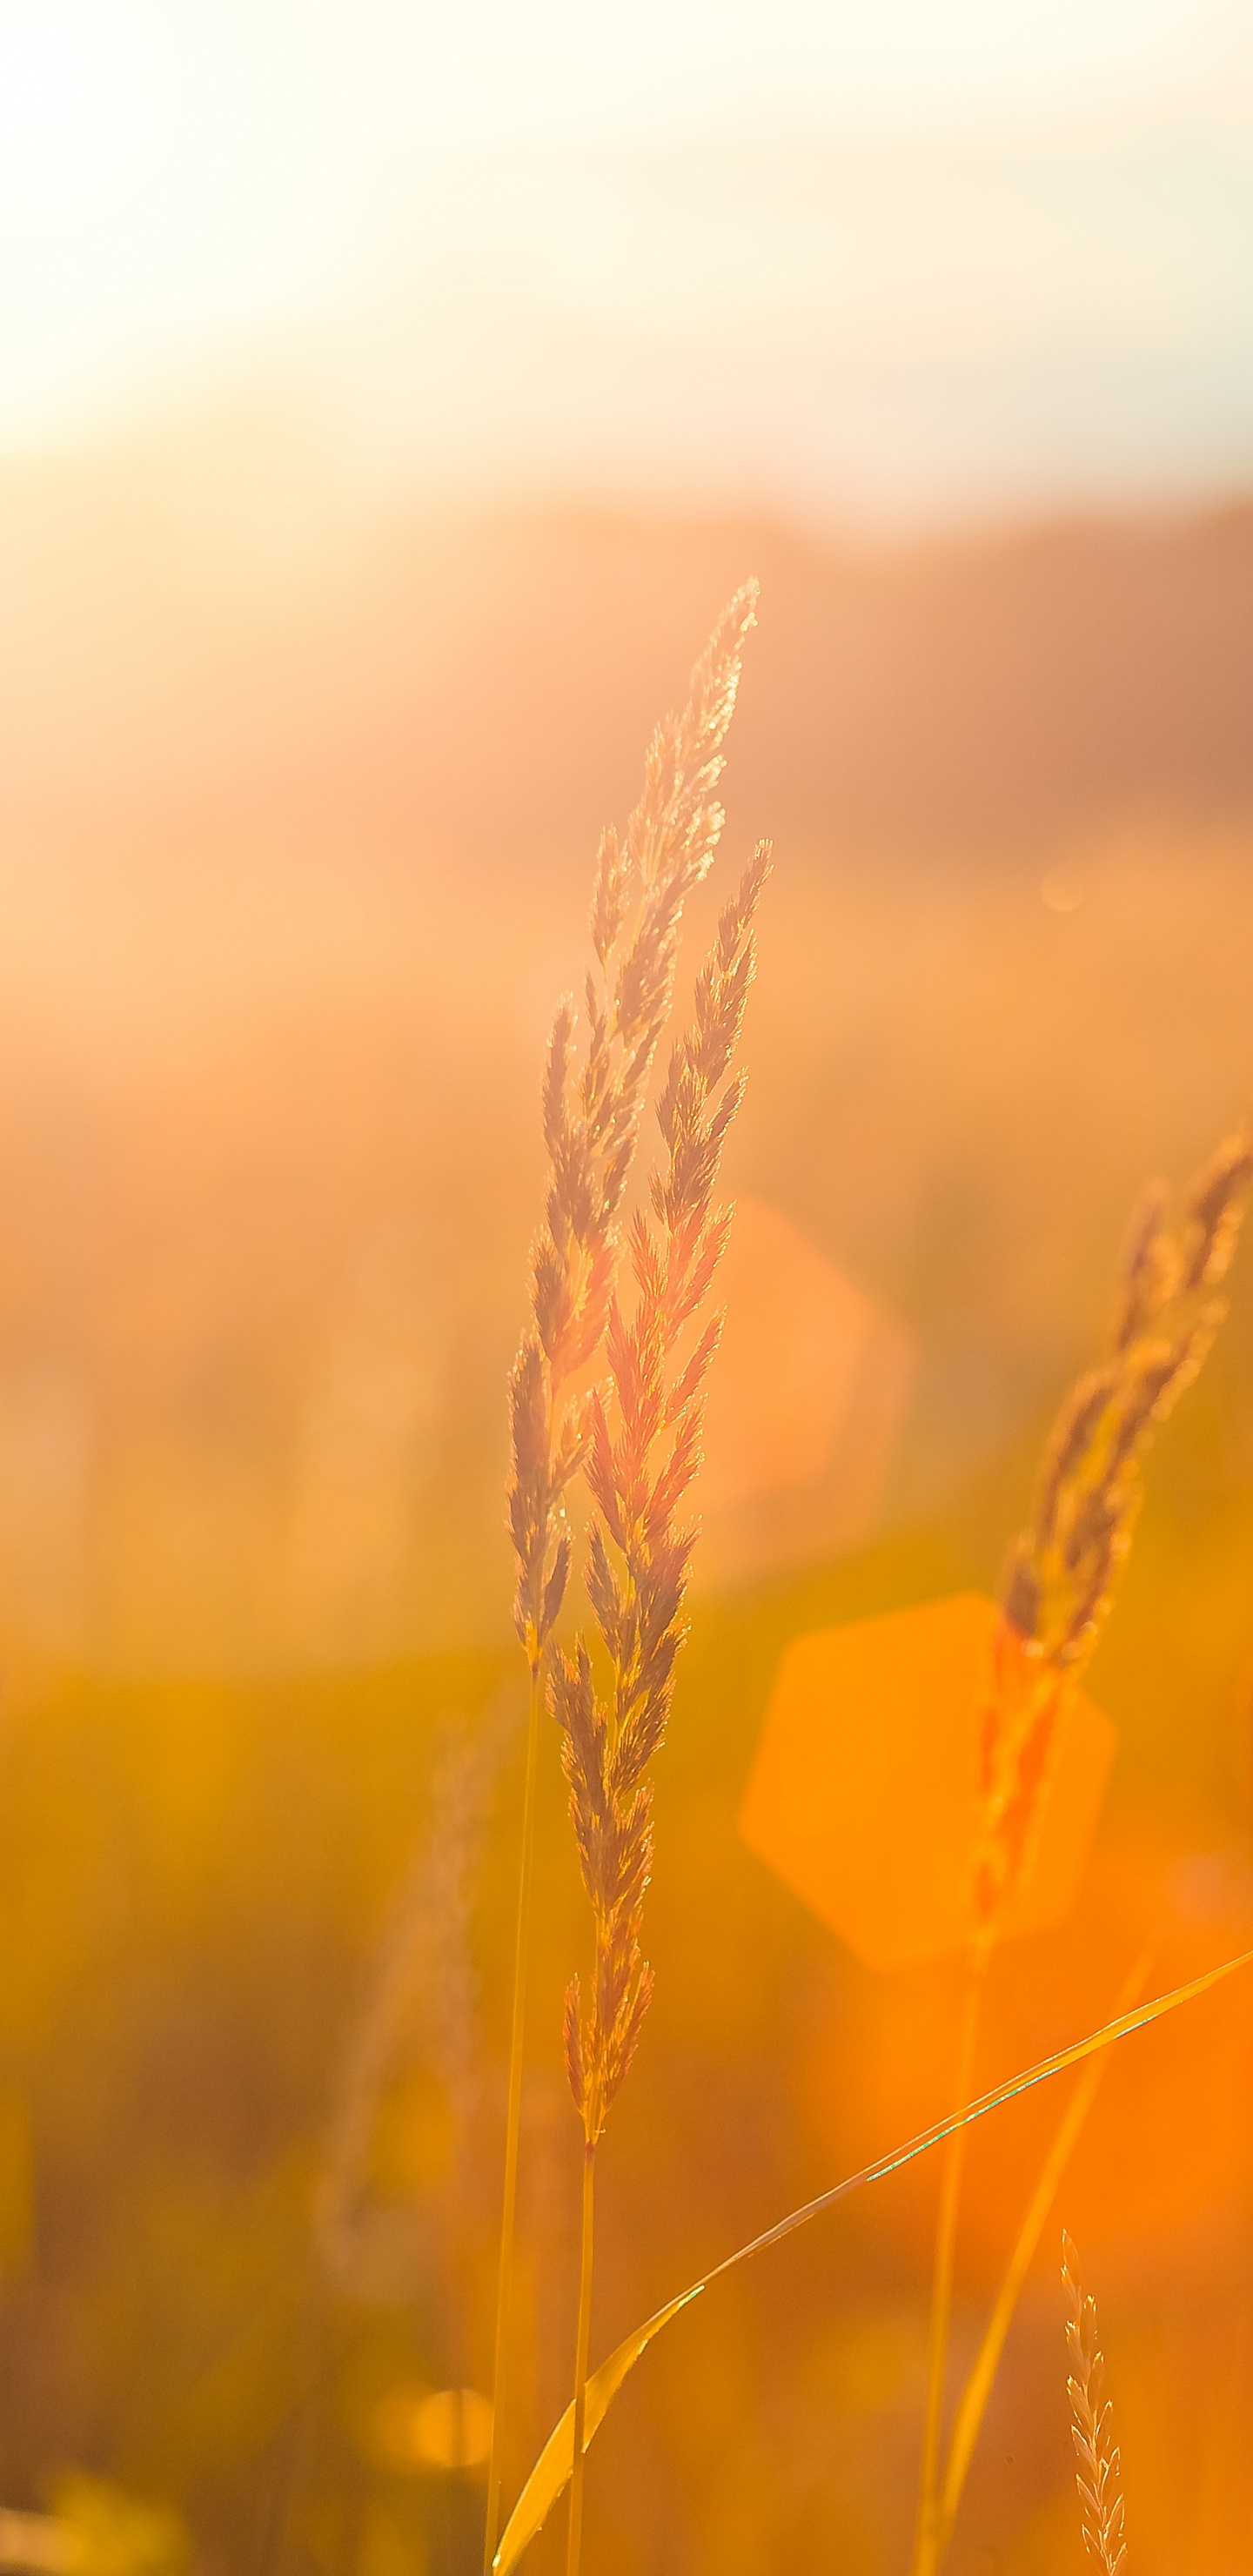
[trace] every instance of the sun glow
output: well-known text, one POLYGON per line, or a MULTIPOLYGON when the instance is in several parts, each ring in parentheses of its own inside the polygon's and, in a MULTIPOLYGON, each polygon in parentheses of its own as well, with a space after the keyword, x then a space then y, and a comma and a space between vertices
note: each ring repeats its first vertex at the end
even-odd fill
POLYGON ((988 8, 981 0, 828 7, 698 0, 619 13, 552 0, 525 15, 490 0, 452 14, 390 5, 151 6, 151 0, 15 0, 0 17, 0 447, 29 446, 228 384, 294 388, 356 448, 429 478, 692 487, 699 458, 731 495, 758 487, 830 505, 839 492, 891 510, 967 505, 975 487, 1046 491, 1125 470, 1150 485, 1236 471, 1253 422, 1246 316, 1253 302, 1249 47, 1239 13, 1222 5, 988 8))

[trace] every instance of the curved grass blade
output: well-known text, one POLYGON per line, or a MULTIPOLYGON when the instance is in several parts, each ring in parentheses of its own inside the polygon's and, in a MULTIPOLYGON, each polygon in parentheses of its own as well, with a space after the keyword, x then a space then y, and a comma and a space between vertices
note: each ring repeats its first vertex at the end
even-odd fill
MULTIPOLYGON (((1103 2053, 1094 2053, 1085 2065, 1051 2145, 1021 2227, 987 2327, 957 2408, 947 2459, 941 2508, 940 2556, 945 2550, 1018 2298, 1066 2168, 1084 2126, 1106 2067, 1103 2053)), ((1145 1951, 1136 1962, 1117 1999, 1120 2012, 1133 2005, 1148 1975, 1149 1954, 1145 1951)))
MULTIPOLYGON (((491 2565, 498 2576, 513 2568, 541 2526, 571 2477, 573 2458, 573 2400, 549 2437, 526 2482, 491 2565)), ((625 2377, 653 2337, 684 2307, 701 2294, 705 2284, 700 2281, 653 2314, 642 2326, 629 2335, 586 2381, 584 2454, 625 2377)))
MULTIPOLYGON (((796 2209, 717 2264, 685 2291, 658 2310, 622 2342, 587 2383, 585 2453, 618 2389, 639 2357, 663 2327, 722 2275, 781 2241, 855 2191, 902 2168, 964 2127, 1205 1993, 1253 1960, 1250 1949, 1172 1990, 1118 2016, 1094 2032, 983 2095, 796 2209)), ((529 2475, 492 2562, 493 2576, 509 2576, 569 2480, 573 2464, 573 2404, 568 2406, 529 2475)))

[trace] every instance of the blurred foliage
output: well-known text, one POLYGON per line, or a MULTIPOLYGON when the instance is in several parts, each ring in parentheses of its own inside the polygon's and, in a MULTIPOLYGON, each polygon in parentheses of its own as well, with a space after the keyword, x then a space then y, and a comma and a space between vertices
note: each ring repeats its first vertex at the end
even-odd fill
POLYGON ((185 2576, 188 2560, 188 2541, 185 2526, 177 2513, 139 2501, 106 2480, 80 2474, 65 2476, 54 2490, 52 2503, 65 2539, 65 2563, 70 2576, 185 2576))
MULTIPOLYGON (((739 1844, 736 1811, 779 1655, 806 1631, 994 1583, 1060 1391, 1099 1342, 1124 1219, 1148 1173, 1189 1171, 1235 1115, 1250 1076, 1248 730, 1239 681, 1248 517, 1178 537, 1079 531, 889 564, 838 563, 776 531, 561 523, 385 532, 347 583, 308 576, 276 622, 190 506, 195 578, 137 481, 65 501, 53 475, 5 613, 14 694, 0 780, 0 1665, 0 2505, 92 2533, 111 2569, 173 2570, 183 2529, 195 2576, 460 2576, 477 2568, 519 1774, 502 1507, 504 1395, 539 1176, 538 1072, 553 995, 577 975, 589 853, 714 607, 758 552, 768 588, 727 783, 734 848, 777 830, 733 1183, 759 1201, 758 1252, 792 1234, 797 1265, 919 1367, 873 1537, 834 1555, 834 1498, 724 1552, 739 1585, 700 1593, 659 1782, 648 1930, 658 2000, 601 2158, 595 2352, 758 2227, 933 2118, 947 2098, 956 1981, 943 1962, 876 1978, 739 1844)), ((935 2173, 919 2165, 698 2301, 623 2391, 589 2472, 588 2563, 601 2576, 743 2576, 801 2563, 875 2576, 901 2568, 912 2516, 935 2173)), ((1253 1264, 1246 1246, 1219 1349, 1158 1446, 1131 1565, 1089 1682, 1121 1733, 1113 1790, 1074 1916, 996 1962, 980 2075, 990 2083, 1100 2020, 1149 1931, 1164 1984, 1246 1942, 1253 1913, 1253 1264)), ((1136 2576, 1227 2576, 1249 2556, 1252 2001, 1233 1988, 1117 2053, 1066 2184, 1117 2383, 1136 2576)), ((578 2133, 559 2069, 559 2000, 586 1936, 554 1745, 546 1746, 524 2133, 513 2486, 569 2391, 578 2133)), ((955 2538, 952 2576, 1058 2576, 1079 2566, 1053 2253, 1046 2242, 1015 2326, 955 2538)), ((1059 2108, 1028 2099, 972 2140, 954 2341, 966 2360, 1059 2108)))
MULTIPOLYGON (((501 1651, 304 1680, 142 1684, 12 1670, 0 1746, 0 2093, 2 2458, 5 2503, 44 2502, 71 2466, 184 2514, 198 2564, 345 2573, 472 2567, 481 2487, 443 2392, 482 2388, 487 2359, 519 1740, 501 1651), (405 1967, 397 1893, 432 1869, 432 1784, 449 1749, 491 1721, 499 1734, 466 1934, 472 2078, 455 2074, 423 1934, 405 1967), (378 2067, 364 2192, 373 2220, 426 2203, 434 2221, 392 2276, 328 2269, 316 2219, 355 2035, 398 1945, 411 1992, 378 2067)), ((879 1979, 859 1968, 736 1841, 734 1813, 778 1653, 800 1631, 991 1579, 1032 1468, 1029 1437, 946 1509, 847 1559, 699 1606, 662 1776, 649 1944, 659 1972, 655 2022, 606 2145, 597 2349, 754 2227, 931 2116, 943 2094, 954 1991, 944 1966, 879 1979)), ((909 2517, 932 2177, 919 2168, 711 2296, 640 2369, 599 2449, 588 2503, 596 2565, 757 2566, 780 2550, 892 2565, 909 2517)), ((1156 1928, 1163 1983, 1247 1937, 1253 1894, 1245 1805, 1253 1608, 1253 1497, 1232 1462, 1253 1314, 1246 1269, 1212 1375, 1164 1437, 1140 1541, 1091 1685, 1123 1733, 1118 1782, 1078 1912, 1062 1930, 1011 1945, 995 1972, 985 2073, 989 2081, 1102 2017, 1143 1929, 1156 1928)), ((1231 1997, 1120 2053, 1073 2172, 1073 2220, 1104 2283, 1112 2367, 1122 2372, 1129 2488, 1164 2502, 1136 2507, 1143 2564, 1163 2564, 1192 2506, 1171 2496, 1168 2457, 1190 2440, 1221 2451, 1224 2417, 1186 2379, 1188 2338, 1239 2373, 1253 2358, 1236 2249, 1248 2243, 1252 1999, 1231 1997), (1159 2363, 1178 2405, 1168 2439, 1142 2433, 1159 2363)), ((576 2128, 557 2069, 558 1998, 583 1930, 555 1760, 545 1770, 524 2175, 520 2402, 512 2475, 564 2403, 572 2297, 576 2128)), ((1031 2528, 1067 2475, 1058 2321, 1045 2267, 1018 2328, 954 2559, 1031 2528), (1006 2455, 1001 2430, 1026 2409, 1029 2438, 1006 2455)), ((974 2148, 964 2292, 977 2299, 995 2276, 1056 2111, 1022 2104, 974 2148)))

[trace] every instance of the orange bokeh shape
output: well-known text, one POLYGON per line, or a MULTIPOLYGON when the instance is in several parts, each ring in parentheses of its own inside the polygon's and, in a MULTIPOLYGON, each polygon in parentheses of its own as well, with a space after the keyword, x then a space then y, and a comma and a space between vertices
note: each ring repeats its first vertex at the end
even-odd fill
MULTIPOLYGON (((965 1594, 797 1638, 781 1659, 741 1809, 740 1830, 746 1842, 867 1965, 884 1971, 960 1950, 968 1934, 978 1724, 988 1678, 997 1607, 980 1594, 965 1594)), ((1086 1694, 1075 1688, 1063 1701, 1033 1854, 1004 1924, 1007 1936, 1050 1927, 1065 1918, 1074 1900, 1100 1811, 1116 1744, 1114 1724, 1086 1694)))
POLYGON ((711 1380, 705 1435, 703 1498, 707 1509, 722 1509, 814 1482, 825 1468, 838 1426, 854 1401, 864 1348, 879 1318, 871 1302, 777 1207, 745 1195, 737 1203, 732 1233, 719 1281, 727 1312, 716 1372, 711 1380))
POLYGON ((703 1583, 737 1580, 776 1564, 854 1546, 876 1525, 917 1371, 913 1337, 772 1203, 750 1195, 741 1195, 719 1280, 726 1324, 709 1385, 701 1470, 694 1497, 703 1523, 695 1577, 703 1583))

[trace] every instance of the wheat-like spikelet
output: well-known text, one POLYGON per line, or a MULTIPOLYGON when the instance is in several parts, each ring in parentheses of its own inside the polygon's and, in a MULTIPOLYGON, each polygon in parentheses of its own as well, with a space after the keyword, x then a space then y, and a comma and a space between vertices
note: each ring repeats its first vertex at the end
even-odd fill
POLYGON ((743 1077, 730 1071, 755 965, 753 921, 770 860, 763 843, 720 920, 712 951, 697 981, 693 1024, 674 1050, 658 1112, 666 1153, 651 1179, 651 1209, 637 1214, 628 1244, 636 1300, 629 1319, 614 1295, 607 1340, 616 1418, 612 1431, 600 1393, 592 1396, 586 1476, 596 1505, 588 1538, 587 1588, 613 1676, 606 1701, 597 1694, 586 1642, 556 1663, 550 1695, 561 1729, 573 1827, 594 1922, 595 1964, 590 2005, 582 2012, 577 1978, 566 1996, 566 2055, 570 2086, 592 2146, 634 2054, 653 1984, 638 1941, 652 1853, 652 1789, 646 1772, 666 1730, 694 1529, 681 1519, 683 1501, 699 1465, 704 1380, 722 1328, 717 1314, 692 1338, 728 1236, 732 1212, 714 1203, 722 1148, 742 1095, 743 1077))
POLYGON ((565 1596, 571 1555, 563 1498, 585 1455, 591 1421, 576 1384, 604 1340, 618 1262, 620 1217, 655 1051, 669 1016, 683 906, 711 865, 724 820, 715 792, 722 768, 721 747, 734 710, 744 641, 753 624, 757 585, 750 581, 730 601, 692 675, 687 704, 656 728, 646 756, 644 789, 622 839, 609 828, 600 843, 590 923, 594 955, 585 978, 587 1040, 577 1047, 573 1004, 563 1000, 554 1020, 542 1096, 548 1166, 544 1218, 532 1248, 530 1315, 510 1378, 510 1465, 506 1503, 517 1568, 514 1617, 532 1675, 515 1956, 493 2390, 493 2430, 485 2521, 484 2570, 490 2566, 498 2523, 520 2114, 539 1714, 547 1649, 565 1596))
POLYGON ((1063 2231, 1062 2278, 1071 2307, 1064 2331, 1071 2370, 1066 2383, 1072 2411, 1072 2437, 1079 2465, 1075 2478, 1081 2500, 1084 2546, 1106 2576, 1121 2576, 1127 2559, 1119 2448, 1113 2437, 1112 2405, 1104 2393, 1104 2364, 1099 2345, 1096 2301, 1082 2289, 1078 2253, 1069 2235, 1063 2231))
POLYGON ((610 828, 600 843, 590 925, 594 955, 586 976, 587 1035, 579 1057, 572 1001, 561 1002, 552 1029, 543 1093, 544 1134, 549 1163, 543 1222, 531 1252, 531 1312, 511 1376, 508 1515, 517 1564, 515 1622, 534 1675, 559 1614, 569 1574, 570 1547, 562 1522, 563 1497, 584 1453, 584 1425, 571 1384, 595 1356, 606 1328, 617 1254, 617 1230, 651 1066, 669 1012, 683 904, 711 865, 724 818, 714 792, 724 764, 719 752, 734 710, 744 640, 754 621, 755 584, 749 583, 731 600, 693 673, 686 707, 657 727, 647 753, 644 788, 623 840, 610 828))
MULTIPOLYGON (((1140 1509, 1143 1458, 1149 1441, 1205 1358, 1226 1307, 1216 1292, 1234 1252, 1253 1163, 1249 1132, 1243 1127, 1223 1143, 1189 1185, 1177 1229, 1166 1228, 1162 1186, 1151 1187, 1133 1220, 1124 1261, 1109 1358, 1069 1391, 1047 1445, 1032 1519, 1010 1551, 979 1729, 977 1795, 970 1878, 972 1916, 955 2099, 963 2107, 972 2079, 983 1976, 1009 1907, 1031 1862, 1063 1699, 1091 1653, 1140 1509)), ((945 2542, 939 2479, 940 2432, 964 2145, 959 2130, 946 2150, 936 2242, 919 2510, 912 2576, 934 2576, 945 2542)))
POLYGON ((1109 1357, 1070 1389, 1048 1441, 1032 1519, 1011 1548, 994 1646, 992 1680, 981 1727, 975 1908, 979 1939, 991 1939, 1026 1865, 1063 1693, 1092 1652, 1130 1541, 1142 1497, 1142 1466, 1149 1441, 1200 1368, 1227 1308, 1217 1291, 1234 1253, 1253 1165, 1251 1137, 1243 1127, 1224 1142, 1188 1186, 1177 1228, 1165 1225, 1165 1188, 1155 1183, 1145 1195, 1130 1230, 1109 1357))
POLYGON ((579 2576, 592 2281, 595 2153, 607 2113, 630 2065, 652 1993, 652 1975, 640 1949, 642 1907, 652 1859, 650 1762, 666 1731, 694 1529, 679 1520, 681 1505, 699 1466, 703 1384, 722 1326, 717 1315, 691 1340, 729 1233, 731 1212, 713 1202, 724 1141, 742 1096, 742 1077, 730 1072, 755 963, 753 920, 770 861, 763 843, 720 920, 713 948, 697 980, 693 1024, 674 1050, 657 1112, 667 1152, 651 1176, 650 1206, 633 1221, 628 1252, 635 1293, 629 1317, 614 1293, 606 1338, 617 1420, 612 1432, 601 1394, 590 1398, 586 1473, 594 1504, 588 1539, 587 1588, 612 1676, 606 1701, 597 1693, 586 1639, 556 1661, 549 1697, 561 1727, 571 1815, 595 1932, 591 2003, 584 2013, 577 1977, 565 1997, 565 2053, 569 2082, 584 2128, 580 2279, 575 2361, 567 2576, 579 2576))

